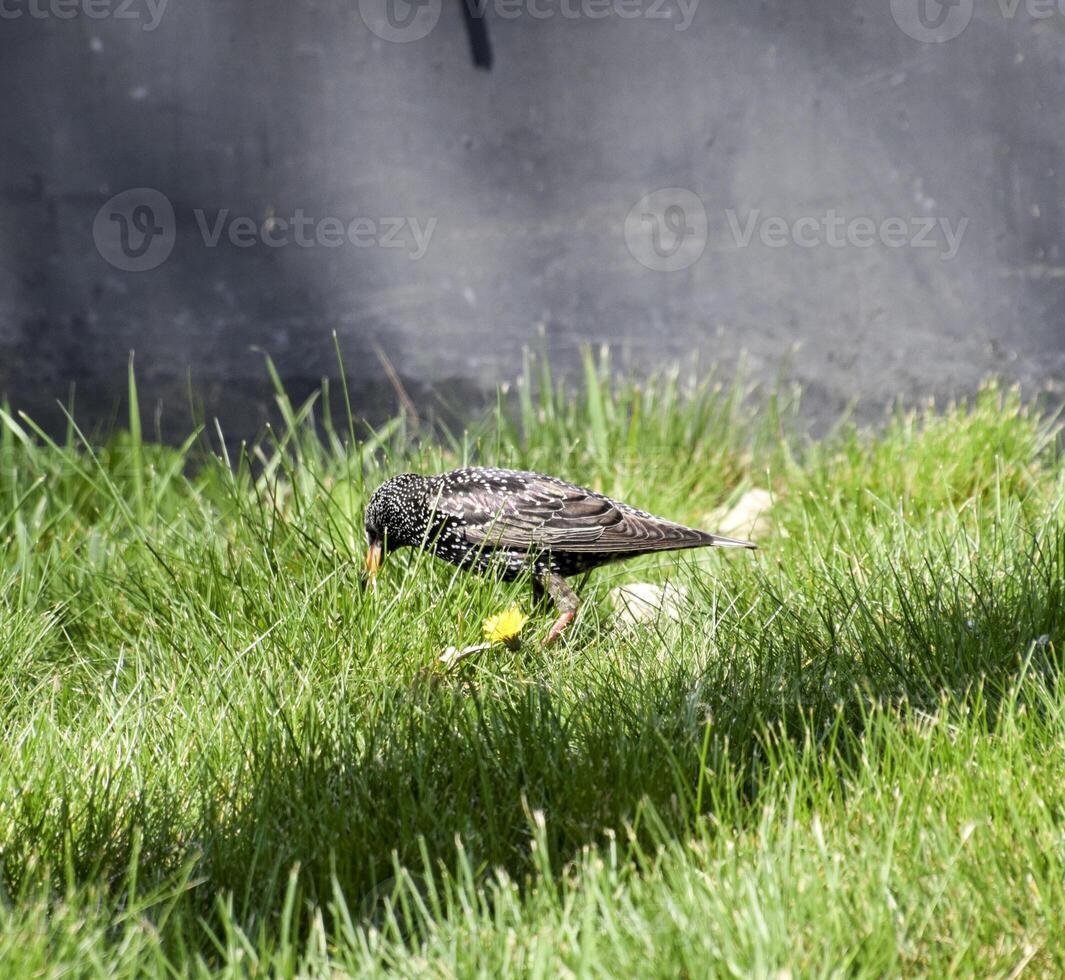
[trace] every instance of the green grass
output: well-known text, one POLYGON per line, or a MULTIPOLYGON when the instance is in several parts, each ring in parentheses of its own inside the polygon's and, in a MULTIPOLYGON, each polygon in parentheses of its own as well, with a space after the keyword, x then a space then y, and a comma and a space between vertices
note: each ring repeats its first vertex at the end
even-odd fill
POLYGON ((666 374, 646 382, 612 380, 606 360, 589 358, 581 388, 567 391, 532 361, 492 415, 463 434, 419 436, 400 418, 374 434, 323 409, 332 399, 293 407, 278 389, 279 428, 228 455, 214 431, 174 449, 144 442, 133 382, 127 430, 91 448, 74 423, 60 443, 6 408, 0 425, 0 976, 222 975, 597 976, 905 975, 1061 976, 1065 967, 1065 696, 1058 686, 1065 626, 1065 470, 1053 424, 1010 391, 988 384, 970 403, 893 414, 873 435, 843 423, 817 443, 796 436, 795 401, 666 374), (376 593, 361 588, 361 508, 376 482, 401 469, 438 470, 472 460, 552 471, 691 524, 757 485, 773 492, 772 528, 758 554, 693 553, 602 570, 584 584, 582 613, 569 637, 545 655, 537 647, 551 616, 536 610, 522 650, 494 649, 446 674, 436 660, 447 645, 478 642, 483 618, 516 602, 531 612, 527 586, 473 579, 413 553, 390 558, 376 593), (673 581, 689 596, 682 622, 616 630, 605 597, 613 584, 673 581))

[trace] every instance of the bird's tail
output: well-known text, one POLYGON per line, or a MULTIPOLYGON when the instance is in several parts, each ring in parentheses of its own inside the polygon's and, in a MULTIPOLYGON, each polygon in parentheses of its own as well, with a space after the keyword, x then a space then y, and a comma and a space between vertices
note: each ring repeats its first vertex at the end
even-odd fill
POLYGON ((757 549, 758 545, 752 541, 715 534, 707 532, 703 532, 708 540, 706 543, 712 546, 757 549))

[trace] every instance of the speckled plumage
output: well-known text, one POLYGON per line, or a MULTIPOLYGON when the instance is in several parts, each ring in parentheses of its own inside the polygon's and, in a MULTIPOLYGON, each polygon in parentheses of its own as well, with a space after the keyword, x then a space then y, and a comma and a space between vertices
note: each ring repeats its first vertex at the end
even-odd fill
POLYGON ((387 550, 408 546, 427 547, 440 558, 462 568, 512 579, 527 571, 540 578, 555 574, 564 578, 643 553, 719 545, 754 547, 751 543, 699 531, 653 515, 552 476, 515 470, 471 467, 433 476, 402 474, 384 483, 374 492, 367 507, 365 522, 368 542, 383 541, 387 550))

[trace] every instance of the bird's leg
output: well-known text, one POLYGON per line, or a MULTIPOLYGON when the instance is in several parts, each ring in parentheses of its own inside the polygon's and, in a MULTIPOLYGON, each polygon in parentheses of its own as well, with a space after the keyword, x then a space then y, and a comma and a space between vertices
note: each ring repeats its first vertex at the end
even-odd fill
POLYGON ((574 619, 579 603, 576 593, 568 586, 563 578, 556 573, 548 573, 534 580, 534 595, 546 593, 553 599, 559 611, 559 615, 550 630, 544 642, 545 647, 553 643, 562 633, 574 619))

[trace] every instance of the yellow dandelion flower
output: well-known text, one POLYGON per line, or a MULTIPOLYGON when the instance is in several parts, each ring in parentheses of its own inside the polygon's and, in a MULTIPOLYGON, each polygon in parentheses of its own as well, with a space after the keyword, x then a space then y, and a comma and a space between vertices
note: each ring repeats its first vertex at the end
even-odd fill
POLYGON ((489 617, 483 623, 484 636, 491 642, 501 642, 509 646, 516 646, 522 629, 528 619, 527 615, 523 614, 517 605, 507 610, 489 617))

